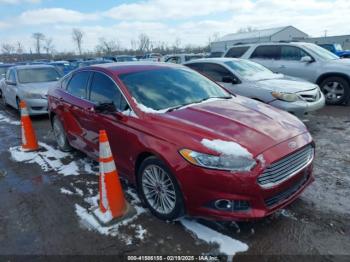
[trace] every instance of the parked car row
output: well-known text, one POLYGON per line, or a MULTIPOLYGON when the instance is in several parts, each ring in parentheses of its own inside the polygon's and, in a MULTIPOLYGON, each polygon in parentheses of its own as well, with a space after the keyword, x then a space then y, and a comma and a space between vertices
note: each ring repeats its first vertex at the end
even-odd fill
POLYGON ((268 68, 275 73, 280 73, 291 76, 298 77, 319 85, 325 97, 328 104, 342 104, 350 102, 350 59, 341 59, 336 55, 321 47, 311 43, 297 42, 289 43, 268 43, 246 44, 233 46, 225 53, 224 57, 230 57, 248 59, 256 62, 268 68))
MULTIPOLYGON (((99 130, 105 129, 109 137, 112 151, 117 161, 118 173, 136 185, 141 199, 154 215, 162 219, 175 219, 184 214, 222 220, 245 220, 265 217, 293 202, 313 180, 312 171, 312 164, 314 156, 314 143, 304 124, 297 118, 286 112, 260 102, 229 92, 223 87, 205 76, 187 67, 170 63, 133 62, 96 65, 78 69, 63 77, 48 93, 48 107, 50 119, 58 145, 63 151, 69 151, 72 147, 82 151, 97 161, 99 148, 98 141, 99 130)), ((231 65, 224 64, 233 60, 225 59, 212 64, 224 65, 229 72, 234 72, 231 65)), ((317 88, 311 84, 312 90, 317 88)))

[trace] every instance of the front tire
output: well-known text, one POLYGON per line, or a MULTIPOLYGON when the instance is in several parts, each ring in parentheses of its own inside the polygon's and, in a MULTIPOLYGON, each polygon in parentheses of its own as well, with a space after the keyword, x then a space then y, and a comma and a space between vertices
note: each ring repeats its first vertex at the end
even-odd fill
POLYGON ((350 98, 350 86, 349 82, 345 79, 341 77, 333 76, 335 77, 329 77, 322 81, 320 85, 320 87, 325 96, 326 100, 326 103, 330 105, 339 105, 348 102, 350 98))
POLYGON ((184 207, 182 194, 175 178, 165 164, 156 157, 152 156, 143 161, 138 171, 138 188, 141 199, 154 215, 160 219, 165 220, 174 220, 183 215, 184 207))
POLYGON ((52 122, 53 130, 54 135, 59 148, 63 151, 66 152, 71 151, 72 149, 67 139, 65 131, 61 122, 56 115, 53 118, 52 122))

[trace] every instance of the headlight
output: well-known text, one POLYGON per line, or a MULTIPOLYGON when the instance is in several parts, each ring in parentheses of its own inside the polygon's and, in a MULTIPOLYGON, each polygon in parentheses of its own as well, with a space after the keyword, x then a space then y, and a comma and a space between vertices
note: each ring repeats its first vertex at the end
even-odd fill
POLYGON ((42 94, 32 93, 28 93, 24 94, 25 98, 32 99, 42 99, 44 96, 42 94))
POLYGON ((299 100, 299 98, 296 94, 292 93, 286 93, 276 92, 272 92, 272 96, 280 100, 286 101, 289 102, 294 102, 298 100, 299 100))
POLYGON ((250 171, 254 167, 256 163, 254 159, 244 157, 240 157, 231 155, 223 155, 217 156, 201 153, 187 149, 183 149, 179 151, 182 156, 189 162, 195 165, 203 167, 221 170, 238 171, 250 171))

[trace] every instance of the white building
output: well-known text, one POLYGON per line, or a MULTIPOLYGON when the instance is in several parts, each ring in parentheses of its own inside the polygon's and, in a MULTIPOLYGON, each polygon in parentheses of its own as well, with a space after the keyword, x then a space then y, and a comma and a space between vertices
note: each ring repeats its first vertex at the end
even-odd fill
POLYGON ((218 40, 211 43, 211 52, 224 52, 230 47, 236 44, 247 43, 268 42, 291 41, 303 40, 309 36, 300 30, 292 26, 287 26, 283 27, 260 30, 250 32, 229 34, 222 37, 218 40))

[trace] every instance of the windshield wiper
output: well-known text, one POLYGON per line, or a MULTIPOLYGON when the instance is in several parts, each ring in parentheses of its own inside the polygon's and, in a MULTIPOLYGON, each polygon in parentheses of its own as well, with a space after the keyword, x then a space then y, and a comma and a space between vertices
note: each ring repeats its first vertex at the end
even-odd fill
POLYGON ((220 97, 221 96, 217 97, 207 97, 194 102, 191 102, 187 103, 177 106, 169 108, 166 112, 171 112, 188 105, 194 104, 198 104, 205 101, 213 98, 224 99, 230 99, 233 97, 229 96, 224 96, 220 97))

